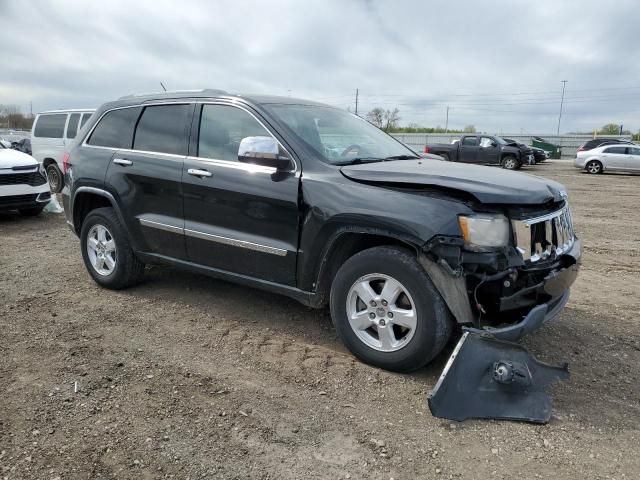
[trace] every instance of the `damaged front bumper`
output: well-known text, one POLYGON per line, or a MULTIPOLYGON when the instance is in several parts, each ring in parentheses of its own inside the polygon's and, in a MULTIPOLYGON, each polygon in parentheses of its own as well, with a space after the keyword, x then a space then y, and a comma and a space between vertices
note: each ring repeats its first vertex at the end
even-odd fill
POLYGON ((557 317, 568 301, 571 287, 577 277, 581 262, 581 241, 575 237, 574 244, 546 268, 528 265, 514 255, 505 255, 505 261, 496 261, 496 253, 473 254, 466 265, 464 254, 456 269, 451 267, 451 261, 440 258, 436 261, 423 254, 419 260, 438 289, 456 320, 468 330, 477 333, 489 333, 496 339, 515 341, 539 328, 545 323, 557 317))

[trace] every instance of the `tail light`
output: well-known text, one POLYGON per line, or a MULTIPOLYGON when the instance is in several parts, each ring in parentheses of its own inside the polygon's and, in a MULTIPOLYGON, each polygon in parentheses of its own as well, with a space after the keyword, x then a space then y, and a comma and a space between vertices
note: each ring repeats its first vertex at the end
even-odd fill
POLYGON ((63 156, 63 173, 67 173, 71 165, 70 162, 70 154, 67 152, 65 152, 63 156))
POLYGON ((424 148, 424 153, 429 153, 429 148, 426 144, 424 148))

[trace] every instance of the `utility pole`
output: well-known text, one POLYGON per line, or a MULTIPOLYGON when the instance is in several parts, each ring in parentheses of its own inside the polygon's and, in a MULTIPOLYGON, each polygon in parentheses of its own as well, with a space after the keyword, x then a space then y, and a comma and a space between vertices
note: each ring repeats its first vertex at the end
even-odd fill
POLYGON ((357 117, 358 113, 358 101, 359 91, 360 90, 356 89, 355 104, 355 114, 357 117))
POLYGON ((163 89, 163 91, 165 91, 166 93, 167 90, 162 82, 160 82, 160 84, 163 89))
POLYGON ((446 118, 445 129, 445 133, 449 132, 448 131, 448 127, 449 111, 449 106, 447 106, 446 109, 446 118))
POLYGON ((563 105, 564 96, 567 80, 562 80, 562 85, 563 83, 562 89, 562 93, 560 107, 558 123, 557 131, 557 135, 559 135, 560 129, 561 120, 563 105))

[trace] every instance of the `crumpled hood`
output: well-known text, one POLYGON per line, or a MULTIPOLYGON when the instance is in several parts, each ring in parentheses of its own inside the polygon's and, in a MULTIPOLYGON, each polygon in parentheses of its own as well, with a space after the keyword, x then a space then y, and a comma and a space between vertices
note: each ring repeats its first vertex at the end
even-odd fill
POLYGON ((31 166, 36 167, 38 164, 37 160, 31 156, 22 152, 12 149, 8 149, 0 148, 0 170, 11 169, 14 167, 22 167, 31 166))
POLYGON ((370 183, 400 184, 451 189, 469 193, 482 203, 489 204, 501 204, 524 205, 542 204, 552 201, 561 201, 565 188, 559 183, 539 177, 492 167, 464 164, 433 160, 398 160, 365 164, 344 166, 340 169, 343 175, 352 180, 370 183))

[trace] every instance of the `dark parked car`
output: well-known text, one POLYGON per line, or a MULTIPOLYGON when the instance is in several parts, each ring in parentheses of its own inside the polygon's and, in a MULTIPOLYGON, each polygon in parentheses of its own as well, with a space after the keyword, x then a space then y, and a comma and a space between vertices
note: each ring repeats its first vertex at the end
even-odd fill
POLYGON ((530 150, 533 155, 533 161, 532 163, 536 164, 545 161, 548 157, 548 155, 543 149, 527 145, 522 142, 519 142, 513 139, 502 137, 505 141, 511 144, 517 144, 520 149, 524 151, 528 151, 530 150))
POLYGON ((499 165, 506 169, 513 170, 520 169, 523 164, 530 164, 533 159, 533 152, 526 146, 521 147, 516 144, 507 142, 499 136, 479 135, 464 135, 458 142, 451 144, 437 144, 426 146, 424 152, 441 156, 446 160, 455 162, 490 165, 499 165))
POLYGON ((30 139, 26 138, 18 141, 12 142, 11 147, 16 150, 20 151, 29 155, 32 155, 31 143, 30 139))
POLYGON ((581 245, 574 233, 564 186, 541 178, 421 158, 398 141, 355 115, 329 106, 285 97, 230 95, 218 90, 126 97, 101 106, 64 156, 65 185, 62 193, 67 221, 80 240, 82 257, 90 275, 102 287, 121 290, 142 280, 145 264, 164 263, 292 297, 316 309, 329 305, 335 328, 347 347, 361 360, 387 369, 406 371, 420 367, 437 356, 458 324, 490 329, 495 336, 517 338, 557 315, 568 301, 569 289, 577 274, 581 245))
POLYGON ((597 138, 588 141, 577 149, 578 152, 584 151, 588 151, 606 144, 617 144, 634 145, 634 143, 629 141, 619 139, 605 138, 597 138))

